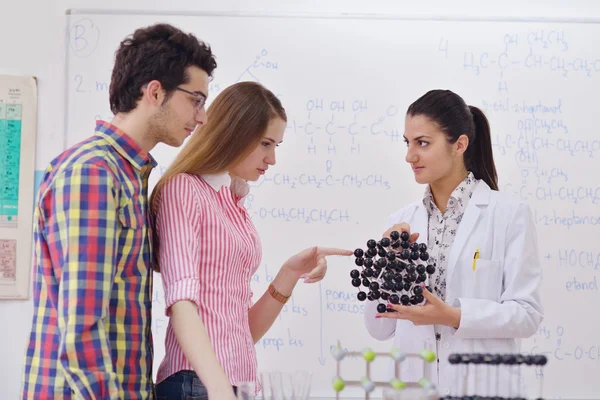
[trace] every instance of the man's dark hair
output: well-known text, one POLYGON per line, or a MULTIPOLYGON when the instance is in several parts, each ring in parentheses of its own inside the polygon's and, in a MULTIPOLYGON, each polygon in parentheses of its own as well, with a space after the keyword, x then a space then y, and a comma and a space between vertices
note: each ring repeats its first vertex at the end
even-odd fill
POLYGON ((120 112, 125 113, 135 109, 137 101, 142 97, 141 87, 153 80, 158 80, 166 91, 168 99, 177 86, 188 82, 189 78, 185 72, 187 67, 196 66, 205 71, 210 77, 217 65, 210 47, 191 34, 186 33, 168 24, 158 24, 138 29, 131 35, 122 41, 115 55, 115 62, 111 78, 109 99, 111 111, 115 114, 120 112))

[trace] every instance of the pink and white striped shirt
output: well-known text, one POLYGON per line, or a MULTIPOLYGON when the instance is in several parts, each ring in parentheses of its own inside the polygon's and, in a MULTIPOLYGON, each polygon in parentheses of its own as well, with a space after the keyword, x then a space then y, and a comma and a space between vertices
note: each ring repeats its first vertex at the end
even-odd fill
MULTIPOLYGON (((169 315, 169 308, 178 301, 189 300, 197 305, 199 315, 205 325, 217 357, 232 385, 236 386, 240 382, 258 382, 256 353, 249 326, 248 311, 252 305, 251 278, 259 266, 262 255, 261 245, 258 234, 242 202, 250 189, 242 179, 232 178, 226 174, 200 176, 180 173, 164 185, 157 203, 155 219, 158 242, 158 257, 165 296, 166 315, 169 315)), ((170 322, 166 329, 165 354, 157 373, 157 383, 182 370, 193 370, 178 343, 170 322)))

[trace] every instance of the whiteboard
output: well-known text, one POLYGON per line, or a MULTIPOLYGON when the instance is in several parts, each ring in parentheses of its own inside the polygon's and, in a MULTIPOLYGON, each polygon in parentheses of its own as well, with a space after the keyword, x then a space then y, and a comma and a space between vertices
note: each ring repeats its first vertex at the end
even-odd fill
MULTIPOLYGON (((391 18, 283 16, 122 14, 73 12, 68 18, 68 44, 66 50, 66 145, 72 145, 93 133, 95 118, 110 120, 108 89, 114 54, 120 41, 138 27, 166 21, 209 42, 217 56, 218 67, 210 87, 210 98, 234 82, 251 80, 261 82, 280 97, 290 117, 283 144, 278 151, 278 164, 253 186, 246 204, 264 243, 264 259, 251 284, 257 299, 285 260, 297 251, 315 244, 351 248, 364 247, 366 240, 380 235, 388 215, 406 204, 421 199, 424 187, 416 184, 405 160, 405 146, 402 140, 404 113, 410 103, 432 88, 448 88, 460 94, 468 103, 481 107, 490 119, 501 190, 526 200, 535 212, 544 275, 542 293, 546 316, 537 334, 523 342, 523 351, 548 354, 549 362, 546 369, 525 371, 532 397, 543 378, 545 398, 597 398, 600 367, 600 341, 596 334, 600 324, 597 312, 600 262, 600 181, 598 177, 600 142, 596 120, 600 82, 600 51, 593 41, 600 36, 599 24, 557 22, 416 20, 391 18)), ((329 351, 339 340, 346 349, 389 351, 392 342, 377 342, 369 337, 363 324, 363 305, 355 299, 356 289, 350 285, 351 258, 330 259, 329 274, 321 284, 298 285, 290 302, 265 337, 256 345, 261 371, 303 369, 313 372, 313 396, 332 397, 331 382, 336 367, 329 351)), ((155 277, 153 324, 157 368, 163 356, 166 320, 160 276, 155 277)), ((153 185, 179 150, 160 145, 152 153, 159 164, 152 177, 153 185)), ((364 365, 359 358, 342 363, 342 378, 355 379, 364 375, 364 365)), ((387 361, 377 360, 372 364, 377 378, 386 378, 387 361)), ((363 391, 347 389, 343 395, 360 397, 363 391)))

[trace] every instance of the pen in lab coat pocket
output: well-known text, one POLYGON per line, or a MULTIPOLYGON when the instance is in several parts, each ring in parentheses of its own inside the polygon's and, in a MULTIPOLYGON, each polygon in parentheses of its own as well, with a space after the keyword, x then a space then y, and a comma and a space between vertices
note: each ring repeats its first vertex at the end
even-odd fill
POLYGON ((480 252, 478 248, 476 250, 473 258, 472 269, 474 272, 476 269, 476 264, 477 260, 480 256, 480 252))

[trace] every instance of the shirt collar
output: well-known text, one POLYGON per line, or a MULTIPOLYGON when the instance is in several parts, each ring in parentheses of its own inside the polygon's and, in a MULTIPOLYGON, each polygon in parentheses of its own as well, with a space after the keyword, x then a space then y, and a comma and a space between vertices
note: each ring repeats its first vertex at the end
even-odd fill
POLYGON ((230 186, 231 182, 231 178, 227 171, 223 173, 213 174, 204 174, 200 176, 205 180, 206 184, 207 183, 218 193, 223 186, 230 186))
POLYGON ((141 171, 143 167, 149 164, 154 167, 158 164, 151 155, 140 148, 138 144, 122 130, 106 121, 98 120, 96 123, 96 135, 104 137, 119 154, 125 158, 137 169, 141 171))
POLYGON ((219 192, 223 186, 229 187, 232 192, 242 198, 246 196, 249 192, 249 187, 248 183, 244 180, 236 177, 232 178, 227 171, 222 173, 214 174, 204 174, 200 176, 217 192, 219 192))
MULTIPOLYGON (((447 208, 457 205, 460 207, 464 208, 474 192, 477 185, 478 180, 475 178, 473 173, 469 171, 467 177, 454 189, 449 198, 447 208)), ((436 207, 431 190, 429 185, 427 185, 423 199, 423 204, 429 212, 431 214, 436 207)))
POLYGON ((423 198, 423 204, 430 215, 432 214, 436 206, 434 202, 433 196, 429 185, 427 185, 425 189, 425 192, 423 198))

